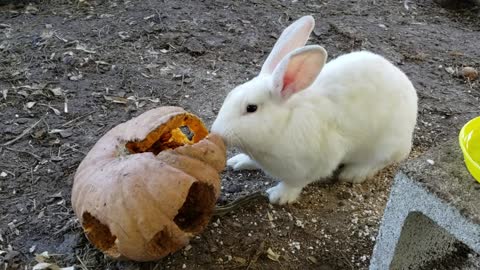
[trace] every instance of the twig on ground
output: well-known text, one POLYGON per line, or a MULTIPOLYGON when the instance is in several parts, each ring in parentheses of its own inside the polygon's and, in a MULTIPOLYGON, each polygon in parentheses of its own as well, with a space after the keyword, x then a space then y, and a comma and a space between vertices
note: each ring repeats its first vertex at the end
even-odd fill
POLYGON ((69 121, 63 124, 62 123, 62 127, 65 127, 73 123, 74 122, 75 122, 90 115, 94 113, 95 112, 90 112, 85 114, 84 114, 69 121))
POLYGON ((26 135, 42 121, 45 119, 46 115, 41 118, 41 119, 36 122, 31 126, 23 131, 22 134, 21 134, 15 138, 3 144, 3 146, 8 146, 24 137, 26 135))
POLYGON ((32 156, 36 159, 40 161, 41 159, 41 157, 31 152, 15 149, 9 147, 5 147, 5 149, 6 149, 13 152, 24 153, 28 154, 32 156))
POLYGON ((69 149, 74 152, 80 153, 86 156, 88 154, 84 152, 75 148, 74 147, 67 144, 63 144, 65 145, 61 145, 69 149))
POLYGON ((75 223, 76 223, 75 219, 70 219, 62 228, 58 230, 53 233, 55 235, 57 235, 61 233, 64 233, 74 227, 75 223))
POLYGON ((255 254, 253 255, 251 260, 250 260, 248 265, 246 269, 250 269, 250 267, 254 265, 262 253, 264 253, 264 249, 266 240, 263 240, 259 245, 255 252, 255 254))
POLYGON ((239 209, 240 207, 259 199, 267 199, 269 195, 264 192, 260 191, 258 191, 240 198, 228 204, 221 206, 216 206, 216 207, 213 214, 215 216, 222 216, 235 210, 239 209))
POLYGON ((78 255, 76 255, 77 258, 81 265, 83 270, 88 270, 88 269, 84 263, 78 255))

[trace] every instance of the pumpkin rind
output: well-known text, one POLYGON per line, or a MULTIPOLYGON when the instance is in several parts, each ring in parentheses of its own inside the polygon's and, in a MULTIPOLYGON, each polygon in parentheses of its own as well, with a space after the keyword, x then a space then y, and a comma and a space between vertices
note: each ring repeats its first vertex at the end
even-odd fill
POLYGON ((226 149, 221 138, 214 134, 209 135, 201 120, 178 107, 161 107, 146 112, 111 129, 95 144, 79 166, 75 175, 72 193, 72 205, 75 213, 81 222, 87 237, 96 247, 113 258, 125 258, 140 261, 147 261, 159 259, 185 246, 194 234, 200 233, 208 224, 220 192, 220 181, 219 172, 225 167, 226 149), (157 154, 152 153, 159 150, 154 139, 150 138, 152 132, 158 132, 153 136, 159 140, 168 139, 167 143, 175 149, 163 149, 157 154), (183 124, 187 125, 194 134, 192 140, 183 137, 176 128, 183 124), (167 134, 160 139, 158 134, 167 134))

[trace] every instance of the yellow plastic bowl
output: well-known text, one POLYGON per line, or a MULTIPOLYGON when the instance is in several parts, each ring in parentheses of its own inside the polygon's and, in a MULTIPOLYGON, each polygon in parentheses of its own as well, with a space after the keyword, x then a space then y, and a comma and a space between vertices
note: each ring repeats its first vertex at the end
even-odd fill
POLYGON ((473 177, 480 183, 480 116, 471 120, 464 125, 461 130, 459 136, 459 142, 464 156, 464 160, 467 168, 473 177))

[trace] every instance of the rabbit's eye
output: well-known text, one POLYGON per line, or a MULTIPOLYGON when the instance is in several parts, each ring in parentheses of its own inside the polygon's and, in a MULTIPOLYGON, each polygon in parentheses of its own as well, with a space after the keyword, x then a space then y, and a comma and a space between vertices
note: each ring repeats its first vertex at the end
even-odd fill
POLYGON ((252 113, 256 111, 257 109, 257 105, 252 104, 248 104, 250 105, 247 105, 246 109, 247 113, 252 113))

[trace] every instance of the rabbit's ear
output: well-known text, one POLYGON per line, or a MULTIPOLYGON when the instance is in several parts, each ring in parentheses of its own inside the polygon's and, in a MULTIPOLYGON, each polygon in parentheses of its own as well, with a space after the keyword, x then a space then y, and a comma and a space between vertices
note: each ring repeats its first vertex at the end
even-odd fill
POLYGON ((284 30, 275 44, 270 54, 267 58, 262 67, 260 74, 271 74, 283 58, 289 53, 296 49, 301 47, 305 45, 314 27, 315 22, 313 16, 304 16, 294 22, 288 27, 284 30))
POLYGON ((327 53, 323 47, 316 45, 310 45, 296 50, 285 57, 278 65, 273 74, 273 94, 278 97, 284 100, 291 96, 291 95, 303 90, 311 85, 315 80, 326 63, 327 53))

